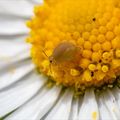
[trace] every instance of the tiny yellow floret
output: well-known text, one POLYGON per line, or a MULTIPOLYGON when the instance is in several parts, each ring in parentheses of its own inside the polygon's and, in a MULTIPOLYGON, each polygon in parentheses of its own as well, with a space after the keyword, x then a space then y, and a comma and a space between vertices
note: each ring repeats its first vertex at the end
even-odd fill
POLYGON ((96 65, 95 64, 91 64, 88 66, 89 70, 94 71, 96 70, 96 65))
POLYGON ((75 69, 71 69, 70 72, 71 75, 73 76, 77 76, 81 73, 79 71, 75 69))
POLYGON ((87 49, 91 49, 92 47, 92 46, 91 42, 87 41, 85 41, 84 44, 84 48, 87 49))
POLYGON ((104 72, 108 72, 109 69, 107 65, 103 65, 102 68, 103 73, 104 72))
POLYGON ((105 51, 109 51, 110 50, 112 46, 111 47, 111 42, 109 41, 107 41, 102 44, 102 49, 105 51))
POLYGON ((104 43, 102 42, 106 41, 105 36, 103 34, 99 34, 97 40, 99 41, 97 42, 104 43))
POLYGON ((88 81, 88 82, 92 80, 91 73, 89 70, 86 70, 83 75, 83 79, 86 81, 88 81))
POLYGON ((92 54, 92 51, 90 50, 83 50, 83 54, 81 55, 85 58, 89 58, 87 59, 91 58, 92 54))
POLYGON ((99 31, 101 34, 105 34, 107 32, 107 28, 103 26, 102 25, 99 29, 99 31))
POLYGON ((96 42, 97 42, 97 37, 95 35, 91 35, 89 39, 92 44, 96 42))
POLYGON ((83 59, 85 58, 81 59, 80 64, 79 63, 80 67, 82 67, 83 69, 87 68, 90 63, 90 60, 88 59, 83 59))
POLYGON ((95 50, 96 52, 100 50, 101 50, 101 44, 99 43, 95 43, 92 48, 94 52, 95 50))
POLYGON ((117 49, 116 52, 116 57, 119 58, 120 58, 120 49, 117 49))
POLYGON ((112 40, 114 37, 114 33, 110 31, 109 30, 106 34, 106 39, 108 40, 112 40))

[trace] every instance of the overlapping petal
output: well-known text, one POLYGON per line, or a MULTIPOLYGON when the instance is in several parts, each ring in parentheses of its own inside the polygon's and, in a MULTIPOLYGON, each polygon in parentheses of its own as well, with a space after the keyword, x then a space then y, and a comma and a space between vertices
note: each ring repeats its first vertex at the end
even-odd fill
POLYGON ((60 94, 61 88, 57 87, 52 88, 50 91, 47 91, 49 90, 44 88, 42 91, 39 92, 37 96, 33 97, 35 98, 33 99, 25 105, 19 109, 14 113, 7 118, 6 120, 28 120, 26 119, 33 120, 38 120, 42 118, 53 106, 58 98, 59 94, 60 94))
POLYGON ((43 78, 42 77, 40 81, 40 77, 38 76, 34 73, 31 74, 25 77, 18 83, 12 86, 11 86, 0 92, 0 116, 3 116, 12 111, 16 109, 22 105, 35 95, 38 91, 44 84, 44 82, 45 82, 43 78))

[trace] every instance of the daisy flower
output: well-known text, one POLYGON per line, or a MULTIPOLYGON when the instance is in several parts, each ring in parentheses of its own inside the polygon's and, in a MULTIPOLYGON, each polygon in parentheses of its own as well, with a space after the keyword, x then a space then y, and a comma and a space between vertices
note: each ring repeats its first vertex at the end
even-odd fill
POLYGON ((21 1, 13 0, 12 1, 6 0, 1 0, 0 4, 0 76, 0 120, 74 120, 119 120, 120 118, 120 65, 120 1, 118 0, 77 0, 34 0, 19 0, 21 1))

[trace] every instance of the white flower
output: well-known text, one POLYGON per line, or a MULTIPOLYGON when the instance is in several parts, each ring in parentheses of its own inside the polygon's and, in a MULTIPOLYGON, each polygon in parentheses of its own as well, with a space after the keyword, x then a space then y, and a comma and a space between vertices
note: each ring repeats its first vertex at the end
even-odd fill
POLYGON ((29 50, 30 46, 24 42, 25 38, 28 34, 28 30, 25 25, 25 21, 32 16, 32 9, 35 4, 40 4, 43 2, 39 0, 0 0, 0 114, 1 120, 3 116, 3 118, 7 120, 65 120, 116 120, 120 119, 120 89, 117 87, 113 89, 109 89, 104 91, 99 94, 95 93, 93 89, 87 90, 84 95, 77 99, 73 99, 73 92, 68 89, 63 92, 62 88, 54 86, 54 87, 48 90, 46 87, 46 78, 43 76, 38 74, 35 70, 35 68, 30 59, 29 50))

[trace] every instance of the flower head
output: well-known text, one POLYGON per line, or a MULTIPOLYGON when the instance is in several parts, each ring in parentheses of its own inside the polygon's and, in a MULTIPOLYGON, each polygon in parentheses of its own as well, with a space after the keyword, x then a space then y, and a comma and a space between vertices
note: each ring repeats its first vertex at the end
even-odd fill
POLYGON ((52 77, 57 84, 62 84, 66 86, 72 86, 78 89, 82 86, 88 87, 91 86, 100 86, 106 83, 110 83, 114 82, 118 75, 120 75, 120 24, 119 20, 120 18, 120 2, 117 0, 99 0, 97 3, 96 0, 75 0, 77 1, 71 0, 57 1, 51 0, 49 1, 45 0, 43 5, 36 6, 34 10, 35 16, 29 21, 27 23, 31 30, 29 38, 27 39, 32 45, 31 53, 33 61, 39 69, 41 71, 45 74, 52 77), (53 63, 50 63, 50 57, 51 59, 53 63))

